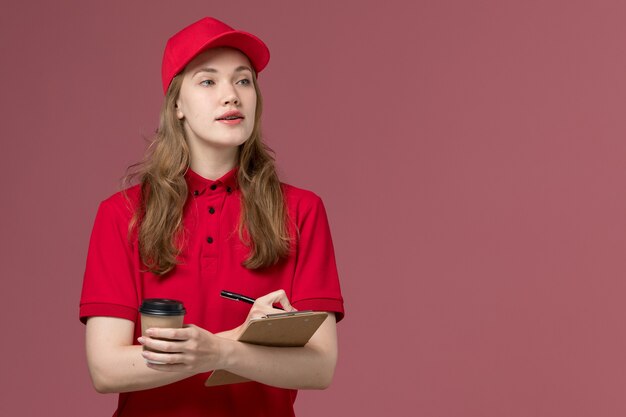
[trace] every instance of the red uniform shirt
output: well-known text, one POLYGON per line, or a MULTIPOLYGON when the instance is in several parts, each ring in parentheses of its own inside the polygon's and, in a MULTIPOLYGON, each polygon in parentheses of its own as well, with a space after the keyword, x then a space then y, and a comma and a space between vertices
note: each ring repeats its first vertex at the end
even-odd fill
MULTIPOLYGON (((329 227, 324 207, 320 198, 311 192, 283 184, 288 213, 298 230, 290 255, 276 265, 262 270, 249 270, 240 265, 250 251, 240 240, 237 227, 241 208, 235 168, 216 181, 207 180, 190 170, 185 174, 190 194, 184 210, 184 246, 175 269, 162 277, 146 271, 139 255, 136 234, 129 235, 128 226, 140 197, 138 186, 116 194, 101 203, 97 213, 91 237, 80 305, 80 319, 84 322, 90 316, 107 316, 123 318, 135 322, 135 339, 140 336, 141 330, 138 308, 144 298, 168 298, 182 300, 187 310, 185 323, 194 324, 215 333, 231 329, 244 322, 251 305, 222 298, 219 291, 226 290, 256 298, 278 289, 284 289, 295 309, 335 312, 338 321, 343 318, 344 310, 329 227)), ((272 387, 254 382, 207 388, 203 384, 209 374, 201 374, 159 388, 120 394, 116 416, 259 416, 292 416, 296 391, 272 387)))

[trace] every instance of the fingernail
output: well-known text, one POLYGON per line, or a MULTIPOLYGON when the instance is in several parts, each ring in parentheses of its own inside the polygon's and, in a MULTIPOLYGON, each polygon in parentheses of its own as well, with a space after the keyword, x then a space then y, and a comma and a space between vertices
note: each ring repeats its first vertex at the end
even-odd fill
POLYGON ((143 337, 139 337, 138 339, 137 337, 137 341, 141 344, 144 344, 145 340, 143 337))
POLYGON ((153 334, 153 330, 150 328, 151 329, 147 329, 145 333, 149 336, 153 334))

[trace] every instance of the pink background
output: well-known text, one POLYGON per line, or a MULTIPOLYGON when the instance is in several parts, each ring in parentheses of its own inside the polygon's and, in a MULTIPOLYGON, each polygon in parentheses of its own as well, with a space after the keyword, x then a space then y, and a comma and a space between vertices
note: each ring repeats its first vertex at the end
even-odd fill
POLYGON ((117 397, 94 393, 87 375, 78 305, 87 244, 98 202, 117 190, 126 166, 138 160, 156 124, 161 98, 159 71, 163 45, 171 33, 207 14, 262 37, 272 50, 272 60, 260 79, 266 103, 264 130, 269 144, 275 149, 284 181, 316 191, 324 199, 331 222, 348 316, 340 325, 340 360, 332 387, 323 392, 301 392, 296 405, 300 416, 456 416, 471 417, 626 416, 625 304, 626 282, 626 7, 622 0, 458 1, 287 1, 206 2, 140 1, 5 2, 0 13, 2 134, 1 173, 2 292, 0 416, 111 415, 117 397))

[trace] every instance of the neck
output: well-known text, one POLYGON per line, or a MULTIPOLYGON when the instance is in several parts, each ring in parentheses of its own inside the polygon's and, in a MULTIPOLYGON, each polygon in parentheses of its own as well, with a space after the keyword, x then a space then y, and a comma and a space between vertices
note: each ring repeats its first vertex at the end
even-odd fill
POLYGON ((214 180, 218 179, 231 170, 236 166, 238 153, 238 147, 233 147, 221 148, 217 149, 213 148, 193 149, 194 147, 190 145, 190 161, 191 169, 199 175, 207 179, 214 180))

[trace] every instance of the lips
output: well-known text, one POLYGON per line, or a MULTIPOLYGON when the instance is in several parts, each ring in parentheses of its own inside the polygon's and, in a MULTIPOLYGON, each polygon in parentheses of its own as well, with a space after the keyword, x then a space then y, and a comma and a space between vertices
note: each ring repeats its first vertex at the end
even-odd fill
POLYGON ((243 119, 244 117, 242 113, 238 111, 234 110, 226 112, 217 118, 215 119, 218 120, 230 120, 243 119))

